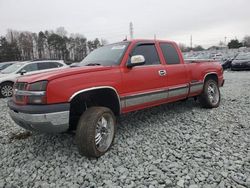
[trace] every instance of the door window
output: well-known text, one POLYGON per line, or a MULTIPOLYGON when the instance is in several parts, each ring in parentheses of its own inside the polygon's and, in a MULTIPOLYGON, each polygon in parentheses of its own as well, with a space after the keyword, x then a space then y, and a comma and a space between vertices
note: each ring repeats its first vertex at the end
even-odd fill
POLYGON ((56 68, 64 66, 63 65, 57 62, 50 62, 50 68, 56 68))
POLYGON ((42 70, 55 68, 62 67, 62 64, 55 62, 41 62, 43 63, 38 63, 38 66, 39 70, 42 70))
POLYGON ((143 55, 145 59, 145 65, 151 65, 160 64, 160 60, 156 49, 154 44, 143 44, 141 45, 140 45, 136 47, 135 48, 132 53, 132 56, 137 55, 143 55))
POLYGON ((31 63, 33 64, 29 64, 22 68, 22 70, 25 70, 27 72, 37 71, 38 70, 37 63, 31 63))

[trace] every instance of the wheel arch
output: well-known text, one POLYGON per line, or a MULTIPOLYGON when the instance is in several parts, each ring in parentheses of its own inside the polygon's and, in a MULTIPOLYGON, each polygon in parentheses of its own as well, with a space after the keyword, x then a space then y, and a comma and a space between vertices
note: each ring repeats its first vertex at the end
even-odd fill
POLYGON ((94 87, 88 88, 81 90, 78 91, 73 94, 72 95, 69 100, 70 106, 70 128, 71 130, 76 128, 78 122, 80 117, 85 110, 89 107, 94 106, 101 106, 106 107, 111 109, 116 116, 120 115, 121 111, 121 104, 120 100, 119 95, 116 89, 110 86, 102 86, 98 87, 94 87))
POLYGON ((206 83, 204 82, 210 78, 216 81, 218 85, 218 74, 215 72, 211 72, 206 74, 205 75, 203 81, 203 83, 206 83))
POLYGON ((4 81, 0 83, 0 86, 6 83, 9 83, 14 84, 16 82, 9 80, 5 81, 4 81))

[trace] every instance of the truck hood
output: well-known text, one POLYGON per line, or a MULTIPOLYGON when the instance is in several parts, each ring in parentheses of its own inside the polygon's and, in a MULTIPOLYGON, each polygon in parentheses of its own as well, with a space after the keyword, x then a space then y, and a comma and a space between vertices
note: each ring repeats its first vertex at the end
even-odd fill
POLYGON ((112 66, 84 66, 82 67, 71 67, 63 69, 50 71, 42 73, 33 74, 25 76, 22 76, 18 78, 18 82, 26 82, 31 83, 43 80, 48 80, 48 81, 63 77, 69 76, 72 75, 88 73, 100 71, 108 70, 112 68, 112 66))

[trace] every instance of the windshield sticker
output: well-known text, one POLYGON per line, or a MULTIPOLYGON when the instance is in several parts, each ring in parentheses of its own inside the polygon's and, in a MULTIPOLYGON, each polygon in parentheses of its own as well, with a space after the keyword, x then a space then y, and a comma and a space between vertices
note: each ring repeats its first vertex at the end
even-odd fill
POLYGON ((118 46, 114 46, 110 49, 115 50, 120 50, 125 48, 127 46, 125 45, 116 45, 118 46))

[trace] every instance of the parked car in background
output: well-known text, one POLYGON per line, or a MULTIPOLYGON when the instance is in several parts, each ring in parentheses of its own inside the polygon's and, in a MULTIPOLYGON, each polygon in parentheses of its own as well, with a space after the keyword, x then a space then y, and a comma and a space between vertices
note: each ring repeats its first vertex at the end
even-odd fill
POLYGON ((69 65, 71 67, 79 67, 79 63, 81 62, 76 62, 69 65))
POLYGON ((1 71, 6 68, 15 63, 16 62, 1 62, 0 65, 0 71, 1 71))
POLYGON ((235 58, 237 55, 237 54, 233 56, 231 56, 225 57, 221 62, 221 64, 223 68, 223 70, 230 69, 231 69, 232 63, 232 62, 235 58))
POLYGON ((231 70, 250 70, 250 52, 248 53, 241 53, 238 55, 237 56, 232 62, 231 65, 231 70))
POLYGON ((230 69, 231 67, 232 59, 230 58, 228 59, 224 59, 224 60, 220 62, 222 67, 223 67, 223 70, 230 69))
POLYGON ((61 60, 44 60, 40 61, 32 61, 18 62, 11 65, 0 72, 0 97, 4 98, 9 97, 11 97, 13 93, 13 85, 17 78, 21 76, 22 75, 26 75, 38 73, 56 69, 59 69, 69 67, 61 60))

